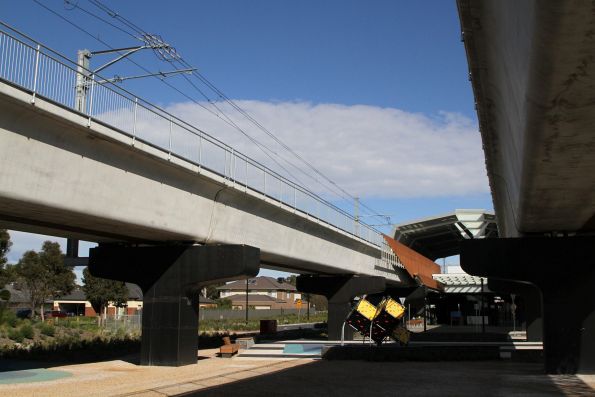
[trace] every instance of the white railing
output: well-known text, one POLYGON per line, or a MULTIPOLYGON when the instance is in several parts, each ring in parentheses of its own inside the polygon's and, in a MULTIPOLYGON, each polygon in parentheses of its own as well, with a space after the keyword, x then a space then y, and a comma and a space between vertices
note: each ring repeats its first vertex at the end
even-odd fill
POLYGON ((379 275, 386 276, 386 273, 392 273, 399 270, 397 268, 404 268, 404 267, 400 260, 393 251, 384 239, 383 240, 380 245, 381 251, 381 257, 377 261, 376 266, 383 269, 378 272, 379 275))
POLYGON ((355 238, 361 239, 380 247, 383 240, 381 233, 356 219, 348 213, 295 183, 239 152, 194 126, 158 107, 109 82, 96 83, 105 79, 87 70, 77 71, 77 65, 64 56, 0 22, 6 28, 13 33, 0 30, 0 79, 31 92, 31 104, 39 96, 84 115, 88 121, 88 127, 93 123, 105 124, 131 137, 133 144, 137 140, 157 147, 167 152, 169 157, 175 156, 222 176, 234 187, 259 194, 265 199, 275 201, 328 227, 340 229, 355 238), (77 77, 84 82, 82 99, 76 95, 77 77))

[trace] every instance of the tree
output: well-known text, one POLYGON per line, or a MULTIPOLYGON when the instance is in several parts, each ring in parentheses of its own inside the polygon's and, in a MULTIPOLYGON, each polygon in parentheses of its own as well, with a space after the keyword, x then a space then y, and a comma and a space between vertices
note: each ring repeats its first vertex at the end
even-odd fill
POLYGON ((285 282, 294 286, 296 286, 297 275, 291 275, 284 279, 285 282))
POLYGON ((84 284, 82 288, 86 295, 87 299, 91 304, 93 308, 101 319, 101 313, 105 316, 105 312, 109 303, 111 302, 117 307, 121 307, 125 305, 128 299, 128 289, 125 283, 120 281, 106 279, 92 276, 86 267, 83 272, 83 278, 82 280, 84 284))
POLYGON ((218 309, 231 309, 232 307, 232 303, 231 299, 227 298, 220 298, 215 300, 218 309))
POLYGON ((16 273, 20 281, 23 282, 29 292, 32 314, 33 315, 35 308, 39 306, 41 311, 41 319, 44 320, 44 310, 43 305, 45 300, 67 294, 71 292, 75 285, 75 276, 71 269, 67 268, 64 263, 64 256, 58 243, 49 241, 44 242, 40 252, 30 251, 25 252, 16 267, 16 273))
MULTIPOLYGON (((19 261, 16 267, 16 272, 19 279, 25 286, 29 293, 30 298, 31 316, 35 313, 35 309, 44 302, 45 298, 48 294, 48 285, 49 275, 46 269, 43 268, 39 259, 39 254, 32 250, 30 250, 25 252, 19 261)), ((41 310, 43 320, 43 307, 41 310)))
POLYGON ((12 270, 12 266, 7 265, 7 257, 6 255, 9 251, 12 244, 9 233, 6 229, 0 229, 0 290, 9 282, 13 281, 14 277, 14 273, 12 270))
POLYGON ((309 294, 309 301, 312 305, 317 311, 324 311, 328 310, 328 301, 325 296, 313 294, 309 294))
POLYGON ((216 288, 225 285, 225 283, 215 283, 217 284, 212 284, 207 286, 202 289, 202 293, 204 297, 214 300, 218 299, 219 297, 219 292, 216 288))
POLYGON ((72 269, 67 267, 64 262, 64 255, 61 250, 60 245, 56 242, 45 241, 43 244, 41 252, 39 254, 40 261, 43 267, 48 270, 50 277, 50 286, 49 297, 54 298, 71 293, 75 286, 75 281, 76 277, 72 269))

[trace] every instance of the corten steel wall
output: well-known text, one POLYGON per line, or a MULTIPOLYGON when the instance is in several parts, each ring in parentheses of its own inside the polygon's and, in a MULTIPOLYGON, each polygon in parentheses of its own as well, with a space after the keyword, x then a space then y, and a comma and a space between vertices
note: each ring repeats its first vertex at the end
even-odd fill
POLYGON ((399 242, 387 236, 384 236, 389 246, 394 252, 400 260, 409 274, 412 276, 418 276, 426 286, 433 288, 437 288, 438 284, 432 277, 433 274, 440 273, 440 266, 428 258, 399 242))

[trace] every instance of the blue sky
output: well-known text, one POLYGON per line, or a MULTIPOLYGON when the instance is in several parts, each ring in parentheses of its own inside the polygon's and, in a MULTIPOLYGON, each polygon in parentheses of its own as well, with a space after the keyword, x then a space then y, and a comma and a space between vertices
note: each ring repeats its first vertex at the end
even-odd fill
MULTIPOLYGON (((126 1, 104 0, 103 2, 148 32, 159 34, 214 84, 308 160, 379 213, 390 214, 393 223, 450 212, 457 208, 477 208, 492 209, 464 52, 455 1, 243 1, 239 0, 195 1, 126 1)), ((2 20, 73 59, 77 49, 99 50, 105 47, 30 0, 0 4, 2 20)), ((223 140, 235 142, 252 155, 251 149, 224 127, 196 112, 187 99, 152 78, 124 84, 127 88, 199 124, 223 140)), ((138 44, 133 38, 85 14, 81 8, 117 23, 87 0, 70 1, 80 7, 69 10, 62 0, 45 0, 45 5, 117 48, 138 44)), ((157 60, 150 51, 133 56, 135 60, 151 70, 169 70, 171 65, 157 60)), ((19 235, 10 259, 17 260, 25 247, 39 249, 39 237, 19 235)), ((128 62, 120 62, 104 74, 132 75, 142 73, 128 62)), ((168 80, 172 84, 198 97, 180 76, 168 80)), ((110 58, 94 57, 92 63, 97 66, 110 58)), ((346 208, 352 204, 338 203, 346 208)))

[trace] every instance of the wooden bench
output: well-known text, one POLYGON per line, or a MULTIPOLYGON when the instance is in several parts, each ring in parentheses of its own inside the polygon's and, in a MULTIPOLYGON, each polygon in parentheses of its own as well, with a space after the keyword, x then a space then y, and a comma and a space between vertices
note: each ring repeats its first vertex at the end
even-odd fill
POLYGON ((229 358, 231 357, 238 352, 240 345, 237 343, 231 343, 231 341, 229 337, 223 337, 223 343, 224 343, 220 348, 220 356, 222 357, 229 358))

